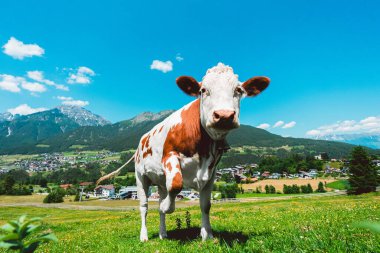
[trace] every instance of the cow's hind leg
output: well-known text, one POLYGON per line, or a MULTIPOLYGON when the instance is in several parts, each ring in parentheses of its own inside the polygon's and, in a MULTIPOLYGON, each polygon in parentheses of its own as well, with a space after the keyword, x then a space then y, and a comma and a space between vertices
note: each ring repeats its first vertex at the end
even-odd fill
MULTIPOLYGON (((167 237, 166 224, 166 214, 161 211, 161 209, 159 209, 160 219, 159 235, 160 239, 163 239, 167 237)), ((158 187, 158 192, 160 197, 159 202, 160 206, 162 202, 165 198, 166 198, 168 194, 167 193, 166 187, 158 187)))
POLYGON ((180 164, 178 159, 176 155, 172 155, 167 158, 163 160, 163 164, 164 170, 166 177, 166 189, 168 193, 165 199, 161 202, 160 207, 160 211, 165 214, 174 212, 175 208, 175 199, 178 193, 182 190, 183 182, 180 164))
POLYGON ((137 185, 137 191, 138 197, 140 200, 140 205, 141 221, 141 225, 140 240, 143 242, 148 241, 148 236, 146 224, 146 220, 148 208, 148 192, 150 184, 150 180, 145 176, 141 175, 137 173, 136 181, 137 185))

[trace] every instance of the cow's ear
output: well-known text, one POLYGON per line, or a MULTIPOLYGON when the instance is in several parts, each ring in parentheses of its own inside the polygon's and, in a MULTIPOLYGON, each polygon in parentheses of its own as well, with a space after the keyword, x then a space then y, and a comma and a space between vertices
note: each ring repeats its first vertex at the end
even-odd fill
POLYGON ((201 85, 192 77, 188 76, 181 76, 176 79, 176 82, 180 89, 190 96, 198 96, 201 85))
POLYGON ((266 77, 253 77, 244 82, 242 85, 248 97, 249 96, 255 96, 259 94, 268 87, 269 83, 270 83, 270 79, 266 77))

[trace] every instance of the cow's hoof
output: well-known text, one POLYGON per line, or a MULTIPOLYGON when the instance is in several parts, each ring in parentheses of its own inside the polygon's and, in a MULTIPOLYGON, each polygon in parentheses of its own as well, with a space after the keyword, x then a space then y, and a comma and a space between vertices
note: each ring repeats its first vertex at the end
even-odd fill
POLYGON ((159 238, 162 239, 168 238, 167 237, 167 233, 165 232, 160 232, 159 234, 159 238))
POLYGON ((211 230, 211 228, 209 232, 204 228, 201 228, 201 233, 202 241, 204 241, 208 239, 212 239, 213 237, 211 230))
POLYGON ((143 242, 147 242, 148 240, 148 236, 144 235, 140 235, 140 241, 143 242))
POLYGON ((142 229, 140 235, 140 241, 143 242, 147 242, 148 240, 148 236, 147 231, 146 229, 142 229))

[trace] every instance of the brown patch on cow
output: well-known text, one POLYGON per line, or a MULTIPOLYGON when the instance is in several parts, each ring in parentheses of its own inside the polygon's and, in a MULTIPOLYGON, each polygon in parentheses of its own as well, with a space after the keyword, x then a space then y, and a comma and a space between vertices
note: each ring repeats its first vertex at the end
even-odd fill
POLYGON ((180 172, 177 172, 173 178, 171 186, 170 192, 180 192, 182 189, 183 185, 183 181, 182 176, 180 172))
POLYGON ((154 136, 157 130, 158 129, 155 129, 152 135, 154 136))
POLYGON ((181 168, 179 164, 178 165, 177 163, 176 168, 180 170, 181 168))
POLYGON ((145 143, 145 148, 148 148, 149 146, 150 135, 148 135, 148 136, 145 143))
POLYGON ((182 111, 181 114, 182 122, 176 125, 169 130, 167 137, 164 144, 163 153, 163 157, 162 161, 168 158, 171 154, 169 154, 172 150, 183 154, 187 157, 192 157, 197 153, 201 156, 208 157, 211 146, 212 140, 202 127, 200 121, 200 101, 201 100, 197 99, 190 105, 188 109, 182 111))
POLYGON ((140 158, 139 154, 140 156, 139 150, 138 148, 135 156, 135 160, 137 164, 138 163, 140 162, 140 158))
POLYGON ((170 162, 166 164, 166 168, 171 172, 172 170, 172 166, 170 162))
POLYGON ((152 155, 152 148, 151 147, 147 149, 143 154, 143 158, 145 159, 148 155, 152 155))
POLYGON ((159 130, 159 133, 162 131, 164 126, 162 125, 159 130))
POLYGON ((141 141, 141 148, 143 149, 149 137, 149 135, 146 135, 141 141))

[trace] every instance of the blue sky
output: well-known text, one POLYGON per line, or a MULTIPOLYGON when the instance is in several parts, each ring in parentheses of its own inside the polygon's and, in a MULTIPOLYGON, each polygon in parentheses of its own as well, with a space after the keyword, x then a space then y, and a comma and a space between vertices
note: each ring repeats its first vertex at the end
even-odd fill
POLYGON ((191 100, 176 87, 175 78, 181 75, 191 75, 200 80, 207 69, 221 62, 232 66, 242 82, 255 75, 264 75, 270 77, 272 82, 269 88, 259 97, 242 100, 241 123, 265 127, 271 125, 267 130, 284 136, 309 137, 317 134, 363 132, 380 132, 380 17, 378 13, 380 5, 377 1, 172 1, 40 1, 7 1, 2 3, 0 19, 0 113, 25 104, 20 110, 51 108, 63 103, 83 105, 88 109, 114 122, 126 119, 144 111, 156 112, 167 109, 177 109, 191 100), (150 68, 154 60, 173 63, 164 65, 166 73, 150 68), (277 121, 284 121, 279 127, 273 127, 277 121))

